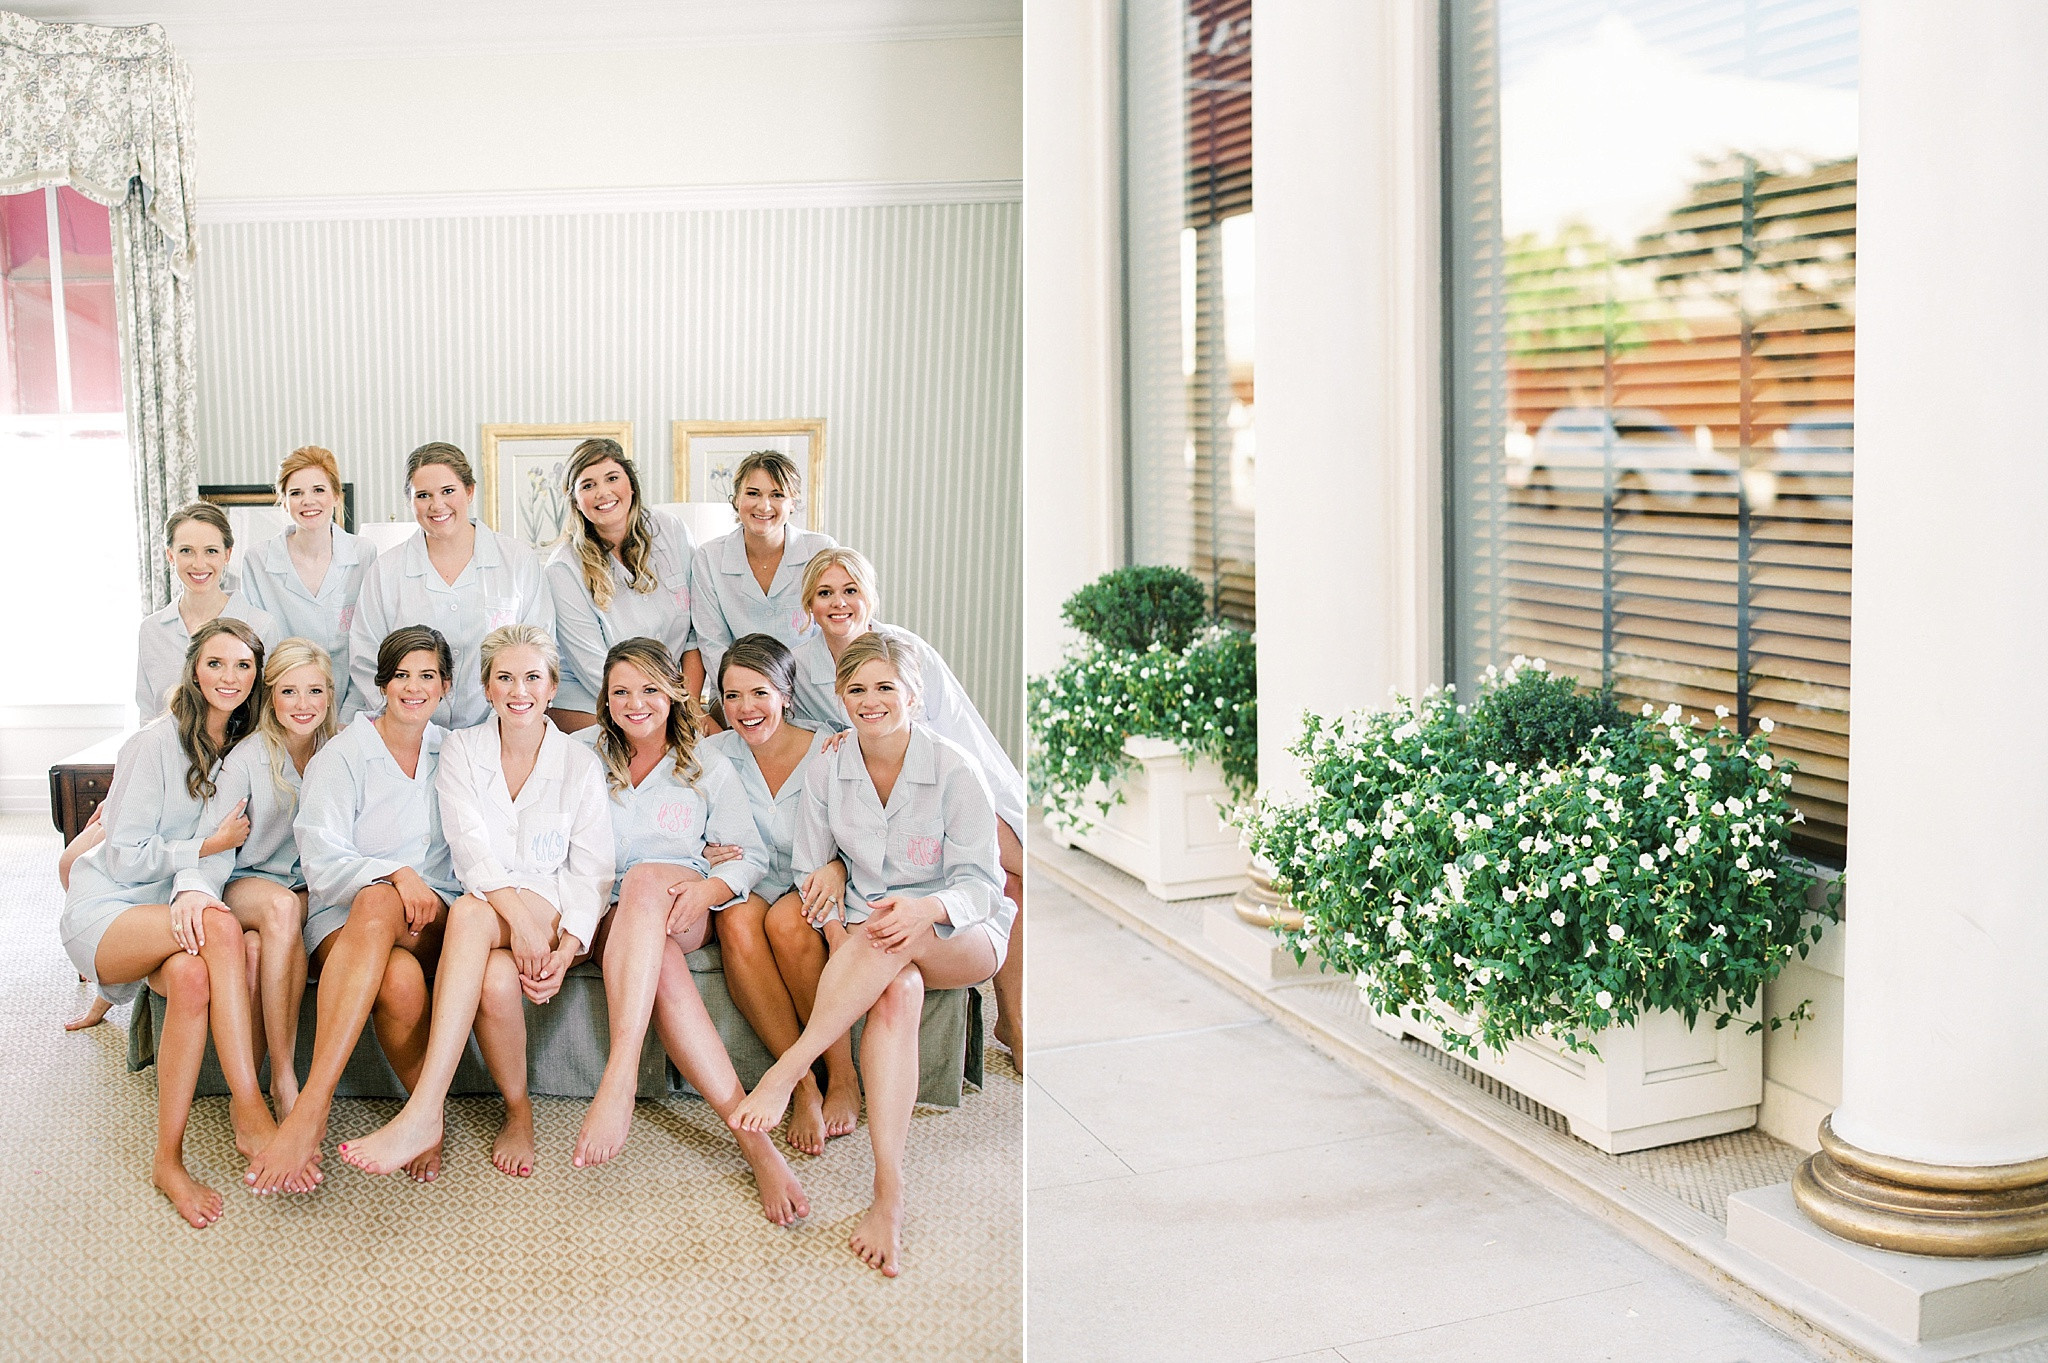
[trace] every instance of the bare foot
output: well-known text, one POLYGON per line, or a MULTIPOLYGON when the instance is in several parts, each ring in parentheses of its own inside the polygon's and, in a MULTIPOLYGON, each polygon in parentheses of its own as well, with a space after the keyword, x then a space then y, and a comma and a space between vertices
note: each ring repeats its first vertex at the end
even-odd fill
POLYGON ((405 1165, 405 1170, 414 1182, 423 1184, 435 1181, 442 1167, 443 1155, 443 1144, 438 1142, 434 1146, 405 1165))
POLYGON ((995 1039, 1009 1054, 1013 1067, 1021 1074, 1024 1068, 1024 1050, 1021 1029, 1007 1014, 997 1017, 992 1030, 995 1039))
POLYGON ((66 1021, 63 1025, 64 1031, 73 1032, 87 1029, 99 1024, 109 1011, 111 1004, 105 997, 95 995, 87 1010, 83 1013, 66 1021))
POLYGON ((281 1191, 306 1191, 323 1180, 318 1166, 326 1129, 326 1112, 300 1102, 287 1120, 277 1126, 275 1133, 251 1159, 244 1177, 245 1185, 261 1195, 281 1191))
POLYGON ((818 1156, 824 1152, 827 1134, 824 1104, 814 1078, 807 1074, 800 1081, 792 1096, 792 1109, 786 1139, 792 1148, 807 1155, 818 1156))
POLYGON ((278 1127, 269 1110, 259 1095, 245 1099, 230 1097, 230 1114, 236 1149, 246 1159, 253 1159, 276 1135, 278 1127))
POLYGON ((408 1102, 392 1120, 368 1136, 341 1144, 337 1151, 346 1162, 371 1174, 384 1175, 406 1166, 442 1142, 442 1120, 440 1111, 408 1102))
POLYGON ((843 1079, 835 1077, 830 1078, 823 1105, 824 1133, 828 1138, 837 1138, 851 1134, 857 1129, 861 1107, 861 1093, 857 1076, 850 1070, 843 1079))
POLYGON ((159 1154, 153 1163, 152 1182, 173 1204, 180 1215, 194 1228, 205 1229, 219 1219, 223 1208, 222 1198, 217 1192, 193 1179, 176 1156, 159 1154))
POLYGON ((879 1269, 885 1276, 894 1277, 898 1275, 903 1214, 901 1198, 885 1201, 879 1199, 869 1208, 853 1232, 849 1243, 854 1252, 870 1266, 879 1269))
POLYGON ((492 1162, 501 1172, 514 1177, 530 1177, 535 1164, 536 1154, 532 1108, 529 1100, 516 1105, 508 1102, 505 1121, 493 1145, 492 1162))
POLYGON ((769 1138, 755 1133, 739 1133, 740 1150, 754 1172, 765 1218, 783 1228, 810 1214, 810 1206, 797 1178, 780 1152, 769 1138))
POLYGON ((753 1091, 737 1105, 727 1119, 728 1125, 736 1131, 747 1131, 766 1134, 779 1125, 788 1106, 793 1084, 777 1075, 780 1063, 767 1072, 753 1091))
POLYGON ((601 1079, 599 1090, 588 1108, 574 1148, 571 1165, 576 1168, 594 1167, 612 1159, 623 1149, 633 1117, 636 1091, 624 1084, 614 1085, 601 1079))

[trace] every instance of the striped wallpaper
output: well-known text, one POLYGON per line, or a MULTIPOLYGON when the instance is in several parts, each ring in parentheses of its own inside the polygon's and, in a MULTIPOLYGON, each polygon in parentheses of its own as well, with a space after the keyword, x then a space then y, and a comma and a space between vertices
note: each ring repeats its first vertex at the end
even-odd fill
POLYGON ((312 442, 335 449, 363 519, 407 518, 400 483, 404 455, 426 439, 448 439, 474 455, 481 423, 632 420, 636 460, 650 500, 670 500, 669 421, 826 418, 825 531, 869 554, 880 573, 884 618, 921 632, 950 662, 1012 754, 1022 754, 1020 210, 1016 202, 726 208, 324 221, 219 221, 202 228, 198 295, 200 481, 265 484, 290 448, 312 442))

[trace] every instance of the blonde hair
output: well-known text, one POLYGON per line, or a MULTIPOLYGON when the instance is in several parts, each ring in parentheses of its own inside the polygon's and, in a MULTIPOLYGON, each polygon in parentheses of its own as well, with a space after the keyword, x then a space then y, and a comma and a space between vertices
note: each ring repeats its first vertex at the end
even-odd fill
POLYGON ((627 662, 645 674, 671 702, 664 735, 665 749, 672 754, 677 779, 693 786, 702 773, 695 751, 699 736, 700 710, 672 656, 660 641, 642 636, 621 641, 609 650, 604 664, 597 711, 600 732, 595 746, 605 765, 607 783, 615 798, 631 787, 630 763, 632 754, 632 741, 611 714, 608 696, 610 675, 615 666, 627 662))
POLYGON ((584 582, 596 609, 603 611, 611 605, 615 584, 610 567, 611 552, 577 502, 574 486, 584 471, 604 462, 617 462, 627 477, 633 501, 625 534, 616 550, 630 577, 631 589, 637 594, 650 594, 659 584, 652 569, 653 531, 634 465, 617 440, 599 437, 585 440, 574 449, 562 485, 573 513, 573 525, 566 531, 577 546, 584 582))
POLYGON ((315 752, 339 730, 332 659, 322 647, 303 637, 289 637, 272 650, 263 668, 263 692, 254 727, 265 743, 272 780, 281 799, 293 807, 297 799, 286 775, 290 735, 276 715, 275 693, 285 674, 306 665, 318 668, 326 682, 328 701, 327 710, 313 736, 315 752))
POLYGON ((308 445, 295 449, 281 463, 275 484, 282 506, 289 480, 298 473, 308 469, 316 469, 326 474, 338 508, 341 503, 342 491, 340 471, 334 455, 324 447, 308 445))
POLYGON ((265 647, 255 631, 241 620, 223 616, 202 624, 191 636, 184 659, 180 682, 168 699, 168 709, 189 764, 185 783, 189 796, 196 800, 211 799, 217 789, 213 777, 221 761, 255 724, 259 689, 255 686, 228 717, 223 741, 217 748, 205 727, 210 706, 196 677, 196 664, 205 645, 221 634, 230 634, 251 650, 258 675, 263 674, 265 647))
POLYGON ((517 623, 500 627, 487 634, 480 646, 479 684, 488 687, 489 677, 498 656, 507 649, 522 645, 536 648, 545 661, 552 684, 559 686, 560 678, 558 649, 550 632, 530 623, 517 623))
POLYGON ((835 671, 835 693, 842 693, 860 667, 869 662, 880 661, 894 669, 910 704, 914 706, 922 699, 923 692, 921 663, 913 647, 901 638, 871 630, 851 641, 840 658, 835 671))
POLYGON ((747 454, 735 468, 732 479, 732 499, 735 505, 740 491, 749 475, 755 472, 766 472, 778 488, 786 493, 794 506, 800 498, 802 489, 802 477, 795 463, 787 456, 776 450, 759 450, 747 454))
POLYGON ((802 581, 802 598, 807 611, 824 572, 833 567, 840 567, 850 578, 868 607, 868 622, 871 627, 880 610, 873 566, 861 552, 848 546, 835 546, 816 552, 807 562, 802 581))

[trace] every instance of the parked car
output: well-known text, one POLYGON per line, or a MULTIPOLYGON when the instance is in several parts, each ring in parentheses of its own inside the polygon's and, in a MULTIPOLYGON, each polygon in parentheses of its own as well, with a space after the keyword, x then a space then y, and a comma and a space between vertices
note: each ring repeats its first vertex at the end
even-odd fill
POLYGON ((1634 408, 1567 407, 1550 413, 1532 437, 1519 428, 1506 438, 1504 477, 1509 488, 1599 488, 1604 468, 1611 459, 1618 491, 1647 493, 1654 499, 1690 504, 1703 495, 1732 493, 1736 476, 1742 477, 1752 508, 1767 509, 1776 499, 1776 474, 1755 465, 1745 471, 1736 455, 1717 449, 1706 426, 1689 435, 1655 410, 1634 408))

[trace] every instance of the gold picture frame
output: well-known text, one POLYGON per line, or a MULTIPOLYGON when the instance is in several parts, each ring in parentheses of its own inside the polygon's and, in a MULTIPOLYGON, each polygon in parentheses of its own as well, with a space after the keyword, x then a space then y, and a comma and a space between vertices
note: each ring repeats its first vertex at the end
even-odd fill
POLYGON ((522 540, 539 552, 558 541, 572 511, 561 488, 561 469, 575 445, 588 438, 607 437, 617 441, 630 460, 633 450, 631 421, 562 424, 498 423, 481 425, 477 468, 482 520, 492 528, 522 540))
POLYGON ((825 418, 724 422, 675 420, 671 422, 673 497, 686 502, 729 501, 731 467, 754 450, 775 449, 791 457, 804 472, 805 481, 795 523, 808 530, 822 530, 826 435, 825 418))

